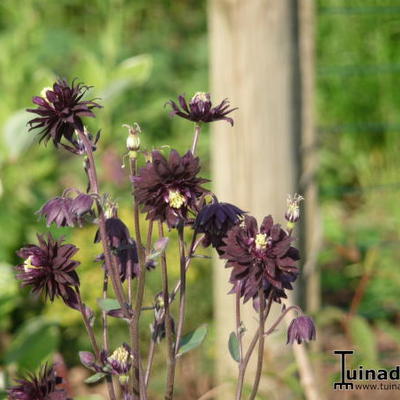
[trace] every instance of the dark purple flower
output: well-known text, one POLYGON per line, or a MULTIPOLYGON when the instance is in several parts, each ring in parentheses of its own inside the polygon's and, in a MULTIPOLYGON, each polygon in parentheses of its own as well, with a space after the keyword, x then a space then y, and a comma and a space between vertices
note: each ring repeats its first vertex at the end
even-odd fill
POLYGON ((46 365, 36 374, 28 373, 27 375, 16 380, 16 385, 10 387, 7 391, 10 400, 67 400, 68 398, 67 394, 64 389, 58 387, 62 382, 62 378, 57 376, 53 366, 49 367, 46 365))
POLYGON ((74 149, 79 149, 79 142, 74 137, 74 130, 84 130, 83 126, 82 117, 96 117, 92 110, 94 108, 101 108, 100 105, 92 101, 83 101, 82 98, 89 88, 89 87, 80 83, 69 85, 65 79, 59 79, 51 88, 45 89, 43 95, 33 97, 33 103, 39 107, 35 109, 28 109, 26 110, 39 116, 29 121, 30 129, 40 129, 40 140, 46 143, 51 139, 56 147, 60 144, 63 138, 72 144, 74 149))
MULTIPOLYGON (((106 220, 106 232, 111 248, 119 267, 121 281, 124 282, 128 277, 130 271, 130 277, 133 278, 138 274, 138 257, 136 243, 131 237, 127 227, 118 217, 113 217, 106 220)), ((95 236, 95 243, 100 242, 100 233, 98 229, 95 236)), ((104 260, 104 255, 101 255, 97 260, 104 260)))
POLYGON ((169 227, 175 227, 180 220, 186 221, 187 219, 189 210, 196 211, 196 201, 207 190, 199 186, 203 183, 208 182, 208 180, 196 176, 200 170, 199 162, 199 158, 194 156, 189 150, 182 158, 176 150, 171 150, 168 161, 159 151, 152 151, 152 160, 139 170, 138 176, 133 177, 136 198, 143 207, 144 212, 147 212, 147 219, 155 220, 166 221, 169 227))
POLYGON ((305 341, 316 340, 316 331, 313 319, 307 316, 301 316, 292 320, 289 326, 287 333, 287 344, 292 344, 297 341, 298 345, 299 344, 305 341))
POLYGON ((298 250, 291 246, 292 239, 278 224, 274 224, 271 216, 265 217, 259 231, 256 219, 250 216, 245 216, 244 221, 239 225, 234 226, 228 233, 224 241, 226 245, 221 247, 222 258, 227 260, 227 266, 232 268, 230 280, 235 288, 239 287, 238 282, 240 282, 240 292, 245 301, 257 297, 259 289, 276 290, 280 291, 291 288, 291 280, 298 272, 296 265, 299 255, 298 250))
POLYGON ((175 102, 171 100, 167 102, 172 108, 171 115, 177 115, 181 117, 197 123, 204 122, 211 122, 221 120, 226 120, 233 126, 234 123, 232 118, 226 116, 238 108, 229 109, 230 105, 228 100, 224 99, 218 106, 213 107, 211 102, 209 93, 197 92, 192 98, 188 104, 184 96, 179 96, 178 98, 181 109, 175 102))
POLYGON ((220 252, 219 248, 224 244, 222 239, 226 236, 227 232, 241 219, 245 212, 233 205, 228 203, 220 203, 217 201, 214 203, 203 207, 198 214, 194 223, 193 228, 197 233, 205 233, 203 243, 206 247, 210 244, 220 252))
POLYGON ((93 198, 89 195, 82 193, 80 193, 77 197, 73 199, 69 197, 57 197, 50 200, 42 206, 42 207, 37 213, 46 219, 47 226, 50 226, 53 222, 60 227, 68 226, 72 227, 77 225, 82 226, 82 217, 87 214, 91 213, 93 204, 93 198))
POLYGON ((71 244, 62 244, 64 239, 55 240, 49 232, 47 242, 43 235, 38 235, 39 246, 30 244, 20 249, 16 254, 24 260, 23 264, 17 265, 16 270, 18 271, 17 278, 22 282, 22 286, 32 286, 32 292, 38 292, 43 293, 45 297, 53 301, 55 297, 61 297, 66 304, 74 308, 78 308, 78 302, 76 293, 74 288, 79 286, 79 279, 75 270, 80 263, 71 258, 77 253, 78 248, 71 244))

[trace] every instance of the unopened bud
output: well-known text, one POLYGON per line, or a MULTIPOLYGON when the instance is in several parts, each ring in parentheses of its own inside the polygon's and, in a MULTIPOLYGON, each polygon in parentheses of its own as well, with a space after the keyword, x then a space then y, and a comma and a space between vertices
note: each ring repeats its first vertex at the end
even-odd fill
POLYGON ((136 153, 140 148, 140 139, 139 135, 141 132, 140 126, 136 123, 134 123, 134 126, 126 125, 126 124, 122 126, 126 128, 130 131, 129 132, 126 142, 126 146, 129 152, 129 156, 132 158, 136 158, 136 153))
POLYGON ((288 195, 287 202, 287 210, 285 214, 285 219, 291 224, 293 224, 299 221, 300 217, 300 210, 299 206, 300 202, 305 199, 300 195, 298 194, 293 195, 295 196, 288 195))

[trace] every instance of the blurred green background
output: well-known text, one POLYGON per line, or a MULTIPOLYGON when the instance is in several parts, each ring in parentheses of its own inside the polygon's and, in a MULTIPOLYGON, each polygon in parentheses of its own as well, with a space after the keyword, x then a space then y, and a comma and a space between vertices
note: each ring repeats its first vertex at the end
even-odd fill
MULTIPOLYGON (((0 128, 0 375, 0 385, 5 385, 10 374, 22 369, 32 369, 55 353, 65 361, 72 382, 78 382, 86 373, 79 365, 77 351, 89 348, 77 312, 66 310, 60 302, 46 305, 17 286, 11 266, 17 263, 15 252, 22 244, 35 242, 35 233, 47 231, 45 225, 34 214, 48 198, 59 195, 65 187, 86 188, 80 159, 68 153, 35 145, 35 135, 26 133, 26 123, 30 116, 23 110, 31 105, 31 97, 53 82, 56 77, 76 78, 92 86, 91 97, 100 97, 104 107, 88 125, 94 131, 101 126, 102 134, 97 157, 102 185, 120 204, 120 212, 130 227, 129 180, 121 166, 127 132, 121 124, 139 122, 144 147, 169 145, 183 152, 191 145, 191 125, 185 121, 169 118, 164 103, 182 93, 189 95, 208 89, 208 64, 206 2, 190 0, 159 1, 97 0, 1 0, 0 5, 0 128)), ((322 308, 316 317, 321 334, 321 352, 314 357, 324 361, 328 350, 346 345, 356 346, 361 360, 369 365, 390 366, 398 360, 400 345, 399 285, 400 165, 399 157, 400 105, 400 2, 393 0, 318 0, 317 5, 317 105, 318 142, 315 149, 319 156, 318 180, 323 230, 323 244, 319 259, 322 276, 322 308), (349 324, 344 323, 351 309, 354 315, 349 324)), ((186 369, 180 372, 180 398, 195 399, 213 386, 213 327, 210 264, 201 260, 189 273, 189 282, 197 282, 191 288, 187 330, 208 321, 210 331, 203 350, 188 356, 186 369)), ((93 260, 100 250, 91 245, 96 228, 88 227, 80 230, 58 229, 55 236, 63 234, 81 248, 79 255, 83 295, 92 308, 101 293, 102 270, 93 260), (98 293, 89 285, 98 281, 98 293)), ((199 148, 203 163, 203 176, 209 176, 208 134, 205 130, 199 148)), ((153 396, 163 384, 164 371, 156 362, 153 396)), ((280 380, 302 397, 298 381, 290 379, 291 372, 280 380)), ((115 321, 112 342, 116 347, 123 339, 123 332, 115 321)), ((158 274, 153 272, 148 285, 154 293, 161 288, 158 274)), ((77 392, 86 397, 98 391, 76 383, 77 392)), ((327 363, 324 368, 332 381, 338 371, 327 363)))

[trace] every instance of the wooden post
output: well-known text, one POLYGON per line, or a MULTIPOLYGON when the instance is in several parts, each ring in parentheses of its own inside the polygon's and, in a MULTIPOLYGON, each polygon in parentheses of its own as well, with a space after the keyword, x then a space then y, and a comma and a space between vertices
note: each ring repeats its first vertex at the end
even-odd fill
MULTIPOLYGON (((211 63, 211 94, 216 102, 227 96, 233 105, 240 108, 232 114, 236 124, 233 129, 225 122, 214 123, 212 131, 212 165, 215 192, 220 200, 230 202, 251 213, 260 221, 265 215, 272 214, 277 221, 284 222, 287 194, 295 192, 298 173, 298 155, 296 149, 299 142, 300 120, 298 103, 299 99, 299 71, 296 39, 297 33, 296 1, 291 0, 209 0, 210 59, 211 63)), ((218 380, 223 381, 237 377, 237 365, 230 358, 227 345, 229 335, 234 329, 234 296, 226 294, 232 286, 228 283, 230 270, 225 270, 222 263, 216 260, 214 274, 217 363, 218 380)), ((249 339, 257 327, 256 316, 249 303, 243 319, 249 332, 245 337, 249 339)), ((280 354, 284 348, 283 336, 275 335, 268 338, 267 352, 271 355, 276 347, 280 354), (278 346, 270 346, 275 340, 279 340, 278 346)), ((254 376, 250 369, 248 376, 254 376)))

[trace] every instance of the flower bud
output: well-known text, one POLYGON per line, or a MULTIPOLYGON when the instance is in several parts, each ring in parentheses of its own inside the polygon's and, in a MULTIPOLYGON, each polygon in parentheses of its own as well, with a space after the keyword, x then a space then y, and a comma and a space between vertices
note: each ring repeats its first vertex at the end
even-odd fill
POLYGON ((289 224, 293 224, 299 221, 300 217, 300 211, 299 206, 300 202, 305 199, 300 195, 298 194, 293 195, 295 196, 288 195, 287 202, 287 210, 285 214, 285 218, 288 222, 289 224))
POLYGON ((130 131, 129 132, 126 142, 126 146, 129 152, 129 157, 132 158, 136 158, 136 153, 140 148, 140 139, 139 135, 141 132, 140 126, 136 123, 133 125, 135 126, 126 125, 126 124, 122 126, 126 128, 130 131))

